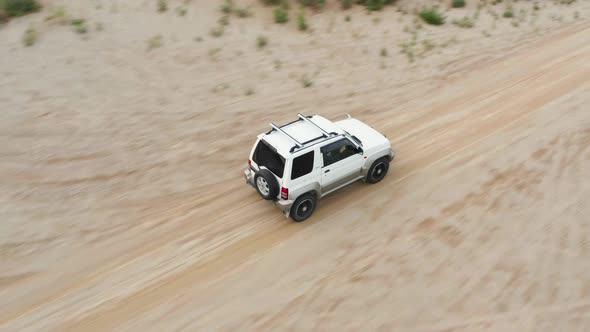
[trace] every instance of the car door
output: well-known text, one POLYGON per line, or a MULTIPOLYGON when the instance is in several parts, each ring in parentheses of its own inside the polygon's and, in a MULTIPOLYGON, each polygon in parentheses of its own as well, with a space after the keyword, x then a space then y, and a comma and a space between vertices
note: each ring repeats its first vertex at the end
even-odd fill
POLYGON ((320 148, 322 156, 323 165, 321 170, 322 178, 321 182, 322 190, 324 194, 336 189, 341 186, 356 179, 360 178, 363 159, 362 152, 359 152, 354 144, 346 138, 341 139, 320 148))

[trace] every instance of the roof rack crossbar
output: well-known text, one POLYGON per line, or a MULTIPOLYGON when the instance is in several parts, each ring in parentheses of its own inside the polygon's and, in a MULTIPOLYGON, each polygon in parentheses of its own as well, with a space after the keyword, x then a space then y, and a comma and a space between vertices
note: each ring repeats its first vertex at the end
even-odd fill
POLYGON ((276 130, 284 135, 293 141, 297 146, 299 148, 303 147, 303 145, 298 141, 290 135, 280 128, 273 123, 271 121, 270 126, 275 130, 276 130))
POLYGON ((305 116, 300 113, 298 113, 299 118, 306 122, 307 122, 313 125, 322 131, 322 133, 328 137, 332 136, 330 135, 332 134, 328 132, 322 128, 314 122, 305 116))

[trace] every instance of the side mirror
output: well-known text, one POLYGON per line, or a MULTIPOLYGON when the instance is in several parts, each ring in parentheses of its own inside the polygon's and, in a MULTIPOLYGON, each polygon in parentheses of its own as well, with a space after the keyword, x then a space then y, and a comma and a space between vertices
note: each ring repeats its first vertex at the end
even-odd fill
POLYGON ((363 154, 364 150, 363 152, 363 149, 360 147, 357 148, 357 153, 359 154, 363 154))

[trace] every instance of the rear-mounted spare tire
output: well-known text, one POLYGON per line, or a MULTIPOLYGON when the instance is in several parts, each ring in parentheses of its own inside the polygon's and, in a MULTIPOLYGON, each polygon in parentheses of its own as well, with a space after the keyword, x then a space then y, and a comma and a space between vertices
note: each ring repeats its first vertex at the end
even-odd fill
POLYGON ((266 200, 271 200, 277 197, 279 193, 279 185, 275 177, 268 169, 262 169, 255 174, 254 181, 255 187, 257 191, 262 198, 266 200))

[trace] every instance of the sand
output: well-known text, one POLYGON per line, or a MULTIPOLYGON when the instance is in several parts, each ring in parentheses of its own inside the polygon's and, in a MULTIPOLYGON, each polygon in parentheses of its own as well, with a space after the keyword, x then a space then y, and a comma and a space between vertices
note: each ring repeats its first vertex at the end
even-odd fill
MULTIPOLYGON (((503 4, 482 8, 474 28, 415 26, 413 15, 390 9, 368 15, 360 7, 343 13, 332 2, 322 13, 308 13, 309 32, 297 31, 294 16, 286 26, 273 24, 271 10, 253 1, 235 1, 241 6, 251 5, 252 18, 231 17, 222 37, 215 38, 208 33, 217 23, 221 1, 169 1, 169 11, 158 14, 155 3, 144 1, 47 2, 43 12, 16 19, 0 28, 0 331, 584 331, 590 330, 590 134, 590 23, 590 2, 581 0, 566 6, 546 1, 534 12, 532 2, 515 2, 516 19, 502 19, 503 4), (242 172, 256 135, 268 129, 268 122, 283 123, 294 120, 298 112, 342 119, 347 112, 389 136, 398 154, 385 180, 375 185, 356 183, 322 200, 311 220, 294 224, 244 182, 242 172), (88 34, 77 34, 72 27, 44 20, 58 6, 64 4, 70 17, 87 19, 88 34), (401 52, 399 44, 411 41, 414 28, 417 32, 414 62, 401 52), (30 25, 39 31, 35 45, 24 48, 20 37, 30 25), (148 40, 161 34, 162 46, 148 50, 148 40), (265 35, 269 45, 258 50, 256 39, 265 35), (175 13, 179 5, 188 8, 185 17, 175 13), (301 83, 304 77, 313 83, 307 88, 301 83), (432 43, 436 46, 422 54, 424 47, 432 43), (488 8, 500 14, 495 21, 488 8)), ((449 10, 449 20, 475 14, 475 1, 466 8, 449 10)), ((411 13, 411 1, 401 5, 411 13)))

